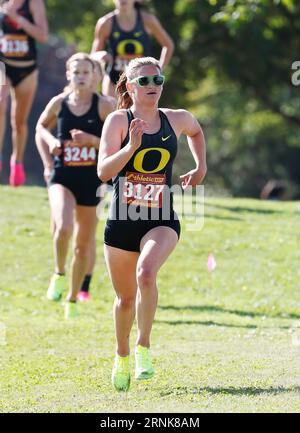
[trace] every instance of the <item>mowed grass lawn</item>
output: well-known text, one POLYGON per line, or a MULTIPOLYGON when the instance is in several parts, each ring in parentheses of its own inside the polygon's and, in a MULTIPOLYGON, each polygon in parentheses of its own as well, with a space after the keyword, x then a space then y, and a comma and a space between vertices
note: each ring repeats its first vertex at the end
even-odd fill
MULTIPOLYGON (((0 345, 0 412, 260 412, 300 412, 300 260, 299 238, 300 230, 300 202, 263 202, 256 200, 221 198, 207 198, 205 202, 205 222, 202 231, 187 231, 185 221, 182 225, 182 233, 179 245, 159 274, 159 304, 152 334, 152 350, 156 374, 152 381, 138 383, 133 379, 129 393, 116 393, 111 386, 110 378, 115 349, 112 310, 114 295, 104 263, 102 244, 104 221, 100 222, 98 229, 98 255, 89 304, 81 304, 81 317, 72 323, 64 321, 62 304, 47 302, 45 295, 53 267, 52 250, 46 189, 30 187, 16 189, 0 186, 0 326, 4 343, 3 327, 6 327, 6 345, 0 345), (211 251, 214 255, 218 265, 212 273, 207 270, 207 257, 211 251)), ((135 327, 132 334, 133 349, 136 331, 135 327)))

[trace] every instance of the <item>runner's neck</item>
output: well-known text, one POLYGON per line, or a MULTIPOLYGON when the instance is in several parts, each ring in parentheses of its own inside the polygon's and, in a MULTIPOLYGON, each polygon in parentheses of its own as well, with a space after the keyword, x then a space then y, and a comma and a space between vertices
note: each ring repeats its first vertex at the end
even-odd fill
POLYGON ((124 26, 124 31, 128 31, 127 28, 132 28, 134 25, 136 21, 136 12, 134 8, 132 7, 127 7, 120 9, 116 9, 116 15, 119 25, 123 28, 124 26))
POLYGON ((75 90, 70 94, 69 98, 70 102, 75 104, 76 105, 81 105, 79 104, 86 105, 90 104, 92 96, 92 93, 88 90, 75 90))

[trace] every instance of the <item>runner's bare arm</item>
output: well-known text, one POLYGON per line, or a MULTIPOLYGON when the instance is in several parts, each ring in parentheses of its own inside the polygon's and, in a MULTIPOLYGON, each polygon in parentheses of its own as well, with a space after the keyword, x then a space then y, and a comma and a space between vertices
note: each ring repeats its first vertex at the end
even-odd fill
POLYGON ((166 67, 170 61, 171 58, 174 51, 174 43, 169 35, 163 27, 158 19, 154 15, 145 13, 143 17, 145 21, 145 25, 148 32, 155 38, 162 48, 159 62, 162 69, 166 67))
POLYGON ((59 112, 64 95, 63 94, 52 98, 41 115, 37 123, 36 129, 36 133, 40 135, 40 136, 47 144, 49 148, 50 153, 55 154, 53 153, 59 154, 59 152, 56 152, 56 148, 60 148, 60 142, 56 138, 51 132, 51 130, 54 120, 56 123, 57 116, 59 112))
POLYGON ((12 10, 10 6, 6 5, 2 6, 5 13, 18 23, 21 28, 32 37, 41 43, 46 43, 48 39, 48 24, 46 14, 45 6, 43 0, 30 0, 30 11, 33 17, 33 23, 24 17, 18 14, 16 11, 12 10))
POLYGON ((110 114, 105 121, 101 137, 98 161, 98 175, 101 180, 105 182, 117 175, 131 158, 135 151, 140 146, 142 136, 145 126, 145 122, 139 119, 134 119, 131 123, 129 132, 130 136, 129 142, 121 149, 121 145, 126 136, 128 128, 128 122, 126 112, 125 110, 119 110, 110 114))
MULTIPOLYGON (((44 169, 44 176, 46 181, 47 181, 46 176, 47 178, 49 174, 53 167, 53 159, 49 149, 49 147, 45 141, 44 141, 40 135, 41 134, 37 132, 35 138, 36 144, 38 151, 43 163, 44 169), (47 172, 47 173, 45 177, 45 172, 47 172)), ((53 119, 53 122, 48 125, 48 129, 52 130, 55 127, 56 123, 56 119, 53 119)))
POLYGON ((96 25, 93 44, 92 43, 92 48, 91 53, 93 53, 101 51, 101 61, 106 62, 110 62, 111 60, 111 56, 105 49, 106 42, 109 37, 109 36, 111 29, 111 21, 110 16, 113 14, 108 14, 99 19, 96 25))
POLYGON ((206 147, 204 135, 201 127, 199 123, 193 115, 189 112, 185 110, 175 110, 175 116, 176 122, 179 128, 179 132, 187 136, 187 141, 197 167, 193 169, 179 177, 183 180, 182 186, 187 187, 188 185, 195 186, 201 183, 205 176, 207 170, 206 161, 206 147))
POLYGON ((48 25, 47 21, 45 8, 43 0, 36 0, 30 2, 30 11, 33 17, 34 23, 32 23, 27 19, 21 15, 16 12, 11 5, 7 4, 2 5, 2 11, 9 16, 12 20, 16 21, 21 28, 40 43, 46 43, 48 38, 48 25))

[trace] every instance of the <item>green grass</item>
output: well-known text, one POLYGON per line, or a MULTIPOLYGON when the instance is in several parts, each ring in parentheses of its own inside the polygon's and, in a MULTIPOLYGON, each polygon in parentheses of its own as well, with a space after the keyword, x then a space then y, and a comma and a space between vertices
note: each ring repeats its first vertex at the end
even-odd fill
MULTIPOLYGON (((206 199, 204 229, 196 232, 187 231, 183 222, 181 239, 177 248, 159 274, 159 304, 152 334, 152 352, 157 373, 151 382, 137 383, 133 380, 130 392, 118 394, 111 389, 110 379, 115 347, 112 314, 113 292, 104 263, 102 251, 103 221, 98 226, 98 259, 92 286, 92 302, 81 305, 81 317, 74 323, 64 322, 62 305, 48 302, 44 297, 53 266, 48 204, 46 190, 41 188, 28 188, 13 189, 1 186, 0 191, 0 322, 6 326, 6 345, 0 345, 0 412, 267 412, 300 412, 300 267, 299 235, 300 231, 300 202, 280 203, 241 199, 206 199), (217 259, 217 268, 210 274, 207 269, 207 257, 212 251, 217 259)), ((134 327, 132 334, 132 349, 136 332, 134 327)))

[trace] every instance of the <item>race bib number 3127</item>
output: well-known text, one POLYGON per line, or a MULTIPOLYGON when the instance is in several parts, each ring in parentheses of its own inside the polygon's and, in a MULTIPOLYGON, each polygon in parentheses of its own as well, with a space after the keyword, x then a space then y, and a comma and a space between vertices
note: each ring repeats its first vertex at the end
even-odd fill
POLYGON ((132 172, 126 172, 126 175, 123 188, 122 199, 123 203, 138 205, 148 207, 162 208, 162 203, 163 191, 166 183, 165 174, 147 174, 132 172))

